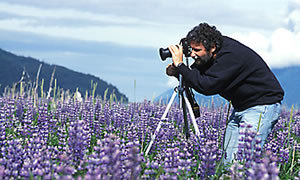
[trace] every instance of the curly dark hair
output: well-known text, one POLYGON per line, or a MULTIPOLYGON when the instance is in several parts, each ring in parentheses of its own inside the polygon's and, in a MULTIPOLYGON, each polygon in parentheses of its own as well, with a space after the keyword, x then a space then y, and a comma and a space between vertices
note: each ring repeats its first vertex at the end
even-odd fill
POLYGON ((222 45, 222 34, 217 30, 215 26, 211 26, 206 23, 200 23, 199 25, 194 27, 187 35, 186 38, 190 45, 191 42, 198 43, 202 43, 206 50, 210 50, 214 45, 216 46, 216 50, 214 53, 218 52, 222 45))

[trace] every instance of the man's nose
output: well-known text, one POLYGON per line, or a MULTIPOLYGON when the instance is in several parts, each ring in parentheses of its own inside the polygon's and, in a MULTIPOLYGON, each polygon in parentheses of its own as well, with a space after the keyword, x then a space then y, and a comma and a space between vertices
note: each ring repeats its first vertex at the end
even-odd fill
POLYGON ((195 57, 195 53, 193 52, 192 51, 190 56, 192 57, 195 57))

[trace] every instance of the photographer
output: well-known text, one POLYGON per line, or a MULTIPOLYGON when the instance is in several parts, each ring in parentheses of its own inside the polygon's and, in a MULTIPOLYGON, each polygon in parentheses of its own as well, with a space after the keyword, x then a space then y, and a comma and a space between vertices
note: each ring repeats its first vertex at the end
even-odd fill
POLYGON ((231 38, 224 36, 217 30, 215 26, 211 26, 206 23, 201 23, 190 31, 185 38, 191 49, 190 55, 195 61, 189 69, 183 62, 184 46, 178 45, 172 45, 168 47, 172 55, 173 64, 169 64, 167 68, 167 75, 179 77, 177 75, 181 74, 186 84, 200 93, 206 95, 213 95, 218 94, 232 103, 234 109, 226 129, 225 140, 224 146, 227 146, 226 153, 225 163, 231 163, 238 149, 239 132, 240 124, 244 123, 252 125, 252 130, 256 132, 259 128, 259 133, 258 137, 262 140, 261 146, 263 146, 265 140, 279 117, 281 102, 284 96, 284 92, 276 78, 264 61, 258 54, 248 47, 237 41, 231 38), (260 125, 258 129, 259 121, 260 125))

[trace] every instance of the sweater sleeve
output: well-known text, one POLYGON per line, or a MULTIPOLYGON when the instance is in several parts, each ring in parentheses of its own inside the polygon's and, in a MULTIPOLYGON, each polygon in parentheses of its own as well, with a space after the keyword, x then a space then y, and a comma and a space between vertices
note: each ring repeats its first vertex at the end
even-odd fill
POLYGON ((178 66, 178 72, 183 75, 184 80, 189 86, 193 88, 200 93, 207 95, 213 95, 219 93, 225 89, 234 87, 238 83, 240 82, 243 77, 240 76, 240 72, 244 69, 243 64, 239 61, 237 59, 232 53, 226 53, 221 56, 216 58, 212 66, 208 70, 203 73, 200 72, 197 68, 191 69, 184 65, 178 66))

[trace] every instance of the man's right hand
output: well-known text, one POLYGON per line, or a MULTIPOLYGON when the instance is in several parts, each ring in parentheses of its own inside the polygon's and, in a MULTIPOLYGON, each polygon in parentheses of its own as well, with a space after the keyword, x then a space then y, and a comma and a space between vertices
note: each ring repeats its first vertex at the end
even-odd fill
POLYGON ((176 67, 178 67, 178 64, 183 63, 183 47, 180 45, 170 45, 168 48, 170 51, 172 55, 172 59, 173 63, 175 66, 176 67))

